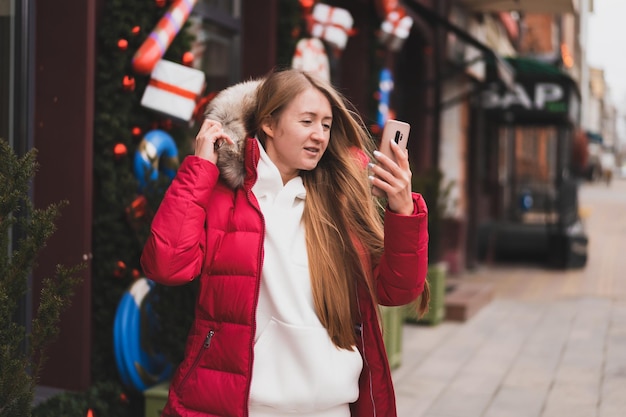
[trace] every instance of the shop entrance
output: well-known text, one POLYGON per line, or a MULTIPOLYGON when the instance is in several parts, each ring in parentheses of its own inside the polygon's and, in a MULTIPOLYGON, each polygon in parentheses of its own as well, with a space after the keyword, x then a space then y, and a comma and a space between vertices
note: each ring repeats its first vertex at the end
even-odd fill
POLYGON ((578 180, 572 170, 572 148, 579 118, 578 109, 579 98, 574 80, 554 67, 526 59, 510 59, 510 63, 516 69, 517 79, 514 91, 499 91, 495 85, 486 90, 483 96, 483 105, 490 128, 487 140, 490 155, 484 175, 482 192, 488 203, 485 216, 479 227, 479 254, 485 260, 529 260, 545 262, 555 267, 580 267, 586 263, 587 249, 587 237, 578 214, 578 180))

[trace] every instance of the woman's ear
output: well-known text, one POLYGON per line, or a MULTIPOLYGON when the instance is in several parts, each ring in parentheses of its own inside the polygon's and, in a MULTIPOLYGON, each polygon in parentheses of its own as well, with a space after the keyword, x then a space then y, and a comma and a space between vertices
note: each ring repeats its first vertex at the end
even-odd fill
POLYGON ((273 138, 274 134, 273 135, 272 119, 269 117, 262 122, 261 127, 266 136, 269 137, 273 138))

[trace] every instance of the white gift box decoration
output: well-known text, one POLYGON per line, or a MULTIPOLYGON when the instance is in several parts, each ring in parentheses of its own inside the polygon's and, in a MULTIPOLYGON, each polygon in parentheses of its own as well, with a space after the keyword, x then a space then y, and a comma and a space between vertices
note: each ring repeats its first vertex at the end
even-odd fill
POLYGON ((351 15, 347 10, 336 7, 332 7, 322 3, 317 3, 314 7, 312 12, 313 22, 311 36, 322 39, 328 42, 334 46, 342 50, 345 48, 349 34, 351 31, 354 23, 351 15))
POLYGON ((397 11, 393 11, 388 13, 385 19, 381 24, 379 39, 383 43, 387 45, 390 50, 396 51, 400 49, 410 33, 413 24, 413 20, 411 17, 397 11))
POLYGON ((155 66, 151 74, 151 78, 145 90, 141 100, 141 105, 154 111, 168 115, 176 119, 188 122, 192 119, 198 99, 205 87, 205 72, 166 60, 160 60, 155 66))
POLYGON ((314 73, 326 80, 330 80, 330 69, 328 57, 324 46, 321 40, 317 38, 303 38, 298 41, 292 61, 292 68, 314 73))

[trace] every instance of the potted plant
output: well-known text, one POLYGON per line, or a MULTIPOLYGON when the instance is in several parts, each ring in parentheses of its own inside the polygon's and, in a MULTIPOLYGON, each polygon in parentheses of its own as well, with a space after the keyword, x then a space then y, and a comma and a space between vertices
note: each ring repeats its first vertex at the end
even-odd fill
POLYGON ((413 191, 421 193, 427 204, 429 212, 428 218, 429 240, 428 256, 429 262, 427 280, 430 286, 430 302, 428 311, 424 316, 418 317, 416 311, 416 304, 420 299, 406 306, 405 310, 407 322, 420 323, 435 325, 442 321, 445 315, 445 298, 446 278, 448 267, 447 263, 442 260, 443 256, 442 244, 443 226, 445 219, 445 214, 449 204, 451 192, 454 182, 450 181, 444 184, 443 173, 438 169, 432 169, 420 174, 414 174, 412 180, 413 191))

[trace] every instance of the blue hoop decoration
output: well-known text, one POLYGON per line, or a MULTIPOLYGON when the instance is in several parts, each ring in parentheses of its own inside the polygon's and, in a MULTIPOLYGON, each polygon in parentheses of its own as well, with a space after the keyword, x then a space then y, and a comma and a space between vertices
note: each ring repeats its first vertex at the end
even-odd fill
POLYGON ((124 293, 118 305, 114 322, 113 337, 114 351, 119 375, 124 386, 142 392, 151 387, 170 378, 173 370, 173 365, 167 361, 164 355, 144 348, 147 343, 142 343, 142 328, 155 327, 155 318, 151 313, 150 304, 144 299, 154 286, 154 282, 145 278, 140 278, 132 284, 128 290, 124 293), (148 322, 148 326, 142 326, 142 315, 148 322))
POLYGON ((377 123, 380 128, 383 129, 386 122, 389 117, 390 97, 394 87, 393 75, 389 69, 385 68, 381 70, 379 78, 379 91, 378 89, 379 100, 377 110, 377 123))
POLYGON ((160 172, 168 176, 171 181, 174 177, 179 164, 178 150, 174 140, 171 135, 162 130, 157 129, 149 132, 145 135, 136 150, 134 160, 134 174, 138 181, 141 189, 145 188, 148 182, 157 180, 160 172))

